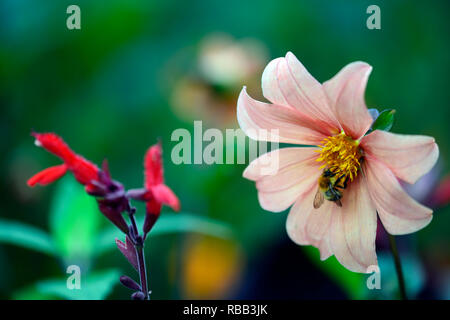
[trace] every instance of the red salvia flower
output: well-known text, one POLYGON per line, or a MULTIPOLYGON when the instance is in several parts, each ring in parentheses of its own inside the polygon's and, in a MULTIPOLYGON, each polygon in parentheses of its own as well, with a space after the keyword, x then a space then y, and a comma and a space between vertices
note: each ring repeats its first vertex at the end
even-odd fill
POLYGON ((121 184, 111 179, 106 160, 101 171, 97 166, 80 155, 71 150, 61 137, 53 133, 40 133, 32 132, 32 136, 36 138, 36 145, 41 146, 48 151, 54 154, 63 160, 63 164, 47 168, 36 174, 26 182, 31 188, 37 184, 44 185, 50 184, 63 176, 67 171, 71 171, 78 182, 85 186, 85 190, 89 195, 96 196, 100 211, 124 233, 128 233, 128 226, 120 213, 128 208, 128 200, 124 197, 125 193, 121 184))
POLYGON ((61 137, 53 133, 39 133, 33 132, 32 134, 36 139, 36 145, 42 147, 62 159, 64 163, 59 165, 48 168, 36 174, 27 181, 27 183, 31 188, 37 184, 46 185, 62 177, 68 170, 72 172, 76 180, 80 183, 86 186, 86 189, 93 189, 92 182, 97 181, 98 179, 100 170, 97 166, 71 150, 61 137))
POLYGON ((71 171, 78 182, 85 186, 85 191, 90 195, 95 197, 100 211, 126 235, 126 243, 116 240, 117 247, 139 273, 141 285, 139 285, 127 276, 122 276, 120 280, 123 285, 133 290, 138 290, 132 295, 132 299, 147 299, 149 295, 147 285, 143 247, 146 236, 160 215, 162 205, 168 205, 178 212, 181 203, 171 189, 164 184, 162 160, 162 149, 160 144, 156 144, 148 149, 144 159, 144 188, 125 191, 124 186, 111 178, 107 161, 103 162, 101 170, 94 164, 72 151, 66 143, 60 137, 53 133, 37 133, 33 132, 32 136, 36 137, 36 145, 41 146, 48 151, 54 154, 63 160, 63 164, 48 168, 36 174, 26 182, 31 188, 37 184, 46 185, 62 177, 67 171, 71 171), (130 198, 146 202, 146 216, 143 229, 143 235, 139 234, 134 216, 136 209, 130 205, 130 198), (127 213, 131 223, 127 224, 122 215, 123 211, 127 213))
POLYGON ((180 203, 178 198, 168 186, 164 184, 162 157, 162 149, 159 143, 150 147, 147 151, 144 158, 144 189, 137 189, 129 190, 127 194, 129 197, 137 200, 146 201, 146 218, 144 224, 144 233, 147 234, 150 230, 160 215, 162 205, 167 205, 176 211, 180 211, 180 203))
POLYGON ((160 211, 162 204, 166 204, 176 211, 180 210, 180 204, 178 199, 171 189, 164 184, 162 160, 162 149, 160 144, 156 144, 148 149, 144 159, 145 188, 149 191, 147 192, 149 200, 147 203, 147 211, 153 212, 156 211, 160 211))

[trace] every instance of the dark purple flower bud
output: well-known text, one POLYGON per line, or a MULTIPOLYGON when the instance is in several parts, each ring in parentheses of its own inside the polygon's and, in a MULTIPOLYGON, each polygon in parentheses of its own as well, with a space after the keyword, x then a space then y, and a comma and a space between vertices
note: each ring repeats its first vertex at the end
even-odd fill
POLYGON ((134 300, 145 300, 145 294, 143 292, 139 291, 137 292, 136 292, 131 295, 131 299, 134 300))
POLYGON ((131 241, 127 235, 126 239, 126 243, 123 242, 117 239, 115 240, 118 248, 124 256, 134 268, 138 271, 138 262, 135 249, 132 242, 131 241))
POLYGON ((120 277, 120 282, 126 287, 135 291, 141 291, 141 289, 140 285, 135 282, 134 280, 129 277, 125 275, 124 275, 120 277))
POLYGON ((112 179, 108 167, 108 163, 105 158, 102 166, 102 170, 99 170, 98 175, 98 180, 91 183, 92 184, 87 192, 91 195, 104 198, 108 200, 118 200, 125 197, 125 192, 124 188, 122 184, 112 179))
POLYGON ((126 234, 127 234, 128 230, 128 226, 122 215, 122 213, 123 209, 121 207, 114 203, 107 200, 102 199, 98 199, 97 202, 98 202, 99 210, 115 225, 122 231, 126 234))
POLYGON ((152 228, 155 223, 159 217, 159 214, 147 213, 145 217, 144 226, 143 225, 144 239, 145 239, 147 234, 152 228))
MULTIPOLYGON (((102 197, 106 195, 107 189, 106 185, 103 184, 103 183, 96 180, 92 180, 90 184, 86 185, 85 190, 89 195, 97 197, 102 197)), ((99 178, 100 176, 100 171, 99 173, 99 178)))
POLYGON ((107 190, 104 196, 105 199, 113 201, 118 201, 125 198, 125 192, 123 186, 119 183, 115 181, 113 181, 107 186, 107 190))

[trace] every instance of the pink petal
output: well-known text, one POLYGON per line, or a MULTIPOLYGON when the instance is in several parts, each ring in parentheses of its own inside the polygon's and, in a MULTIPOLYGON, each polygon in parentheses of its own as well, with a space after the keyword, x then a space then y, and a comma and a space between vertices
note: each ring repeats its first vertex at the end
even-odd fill
POLYGON ((178 198, 177 197, 170 188, 163 184, 159 184, 159 185, 154 186, 151 188, 152 194, 155 199, 158 203, 161 203, 170 206, 173 210, 178 211, 180 210, 180 203, 178 198))
POLYGON ((262 80, 263 93, 266 98, 275 104, 293 107, 306 118, 313 119, 318 124, 317 129, 326 135, 330 135, 335 134, 340 131, 341 127, 328 104, 327 97, 320 83, 312 76, 295 56, 289 51, 285 58, 279 58, 270 62, 263 73, 262 80))
POLYGON ((393 134, 385 131, 376 130, 365 137, 361 140, 361 145, 367 153, 372 155, 388 166, 397 177, 409 183, 414 183, 434 166, 438 158, 439 154, 438 146, 435 142, 434 138, 426 136, 393 134))
POLYGON ((239 95, 237 106, 237 118, 240 126, 247 136, 255 140, 299 144, 316 145, 320 143, 326 136, 313 128, 315 124, 312 120, 306 121, 302 115, 294 109, 290 107, 273 104, 273 105, 257 101, 251 98, 247 93, 245 86, 239 95), (262 135, 264 129, 267 136, 262 135))
POLYGON ((330 244, 333 252, 339 262, 348 269, 354 272, 368 273, 368 266, 377 265, 377 259, 375 249, 375 240, 377 224, 376 210, 369 196, 366 183, 361 175, 357 180, 353 181, 345 191, 342 201, 342 207, 335 206, 331 223, 330 244))
POLYGON ((321 261, 332 255, 331 247, 329 241, 329 231, 331 224, 334 207, 337 206, 333 203, 325 200, 324 204, 318 209, 313 208, 313 204, 314 198, 317 191, 317 186, 313 185, 304 196, 299 197, 290 211, 286 223, 286 227, 289 237, 296 243, 300 245, 312 245, 319 249, 321 261))
POLYGON ((263 72, 262 77, 262 88, 264 97, 273 103, 280 105, 289 106, 289 104, 286 100, 280 88, 278 80, 278 73, 279 65, 285 58, 281 57, 273 60, 267 65, 263 72))
POLYGON ((404 191, 399 182, 390 169, 381 162, 371 156, 366 156, 366 160, 363 167, 367 178, 370 196, 374 202, 381 220, 385 228, 389 233, 394 235, 411 233, 423 228, 432 220, 432 210, 420 204, 412 198, 404 191))
POLYGON ((258 191, 258 197, 261 207, 266 210, 274 212, 279 212, 284 210, 293 204, 296 199, 313 185, 317 185, 317 180, 321 173, 319 165, 315 160, 318 157, 317 148, 283 148, 265 154, 251 162, 242 175, 248 179, 256 181, 256 187, 258 191), (276 162, 278 169, 268 174, 267 170, 267 166, 271 161, 276 162))
POLYGON ((274 172, 267 172, 268 166, 272 164, 272 161, 278 162, 276 168, 282 169, 304 161, 315 159, 319 156, 318 148, 310 147, 290 147, 288 148, 277 149, 267 153, 252 161, 244 171, 243 176, 247 179, 254 181, 256 181, 271 175, 274 172))
POLYGON ((370 127, 373 121, 367 109, 364 98, 367 81, 373 67, 363 62, 353 62, 344 67, 340 72, 331 79, 324 83, 323 87, 329 99, 332 109, 335 113, 345 132, 350 135, 355 139, 358 139, 366 133, 370 127))

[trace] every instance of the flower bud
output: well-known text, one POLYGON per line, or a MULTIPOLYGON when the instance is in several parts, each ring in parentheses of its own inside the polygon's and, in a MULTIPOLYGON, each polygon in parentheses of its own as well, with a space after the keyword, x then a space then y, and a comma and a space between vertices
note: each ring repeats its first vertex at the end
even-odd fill
POLYGON ((134 292, 131 296, 131 299, 134 300, 145 300, 145 294, 143 292, 139 291, 138 292, 134 292))
POLYGON ((125 275, 124 275, 120 277, 120 280, 121 284, 130 289, 137 291, 141 291, 141 289, 140 285, 135 282, 134 280, 129 277, 125 275))
POLYGON ((122 215, 123 208, 115 203, 107 200, 102 199, 98 199, 97 201, 100 211, 114 224, 122 231, 126 234, 128 231, 128 226, 122 215))

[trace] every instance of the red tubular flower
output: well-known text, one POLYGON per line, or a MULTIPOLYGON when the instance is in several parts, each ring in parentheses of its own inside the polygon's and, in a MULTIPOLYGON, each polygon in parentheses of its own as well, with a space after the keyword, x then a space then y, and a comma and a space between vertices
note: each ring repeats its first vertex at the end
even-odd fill
POLYGON ((169 187, 164 184, 162 160, 162 149, 159 143, 150 147, 147 151, 144 158, 144 174, 145 178, 144 183, 144 189, 137 189, 129 190, 127 194, 129 197, 137 200, 146 201, 146 216, 143 229, 145 234, 148 233, 160 215, 162 205, 170 206, 173 210, 178 211, 180 210, 180 203, 178 198, 169 187))
POLYGON ((147 191, 145 197, 147 201, 146 206, 147 212, 144 227, 144 233, 148 233, 159 216, 163 204, 170 206, 173 210, 178 211, 180 210, 180 203, 178 198, 169 187, 164 184, 162 160, 162 149, 160 143, 158 143, 150 147, 146 153, 144 160, 144 173, 145 179, 144 184, 147 191))
POLYGON ((27 181, 27 183, 31 188, 37 184, 44 185, 51 183, 60 178, 69 170, 73 173, 77 181, 89 188, 92 182, 98 180, 99 170, 97 166, 71 150, 61 137, 53 133, 38 133, 32 132, 32 136, 36 138, 35 144, 42 147, 48 151, 54 154, 63 160, 64 164, 59 165, 48 168, 36 174, 27 181))
POLYGON ((63 160, 63 164, 48 168, 36 174, 26 182, 31 188, 37 184, 46 185, 55 181, 63 176, 68 170, 72 172, 76 180, 84 186, 86 191, 89 195, 95 196, 101 212, 124 233, 128 233, 128 227, 121 213, 128 208, 128 201, 125 197, 124 187, 121 184, 111 179, 111 178, 106 160, 101 170, 94 164, 72 151, 62 138, 53 133, 37 133, 33 132, 32 134, 36 139, 36 145, 41 146, 48 151, 54 154, 63 160))
POLYGON ((54 166, 43 170, 36 174, 27 181, 27 184, 31 187, 32 187, 37 184, 44 185, 45 185, 49 184, 62 177, 67 171, 67 166, 66 164, 62 164, 60 165, 54 166))

